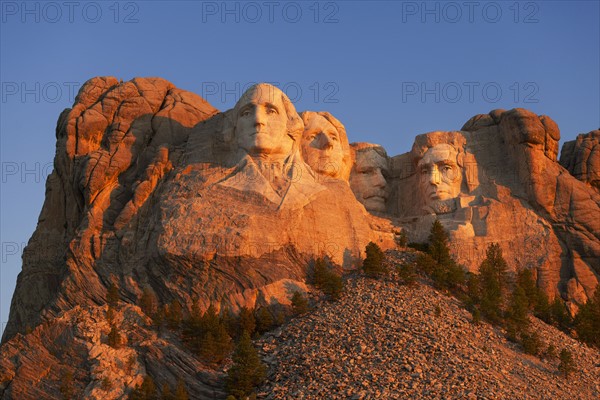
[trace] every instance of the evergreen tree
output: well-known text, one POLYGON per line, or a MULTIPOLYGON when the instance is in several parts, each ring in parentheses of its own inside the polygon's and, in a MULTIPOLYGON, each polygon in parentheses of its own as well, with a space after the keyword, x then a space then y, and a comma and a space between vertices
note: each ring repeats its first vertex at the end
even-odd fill
POLYGON ((467 299, 468 303, 467 306, 473 307, 478 304, 480 304, 481 298, 481 293, 479 276, 473 273, 469 272, 467 275, 467 299))
POLYGON ((411 286, 415 284, 417 278, 416 274, 415 265, 408 263, 410 264, 403 264, 396 267, 396 270, 402 283, 408 286, 411 286))
POLYGON ((210 363, 217 365, 224 361, 231 350, 231 339, 228 334, 226 329, 220 322, 217 326, 209 331, 204 332, 200 340, 201 348, 200 353, 203 358, 210 363))
POLYGON ((73 397, 73 373, 69 370, 64 371, 61 377, 61 381, 60 385, 59 390, 64 400, 71 400, 73 397))
POLYGON ((561 350, 559 358, 561 363, 558 365, 558 369, 559 373, 563 374, 566 380, 570 374, 575 371, 575 364, 572 353, 568 349, 564 348, 566 349, 561 350))
POLYGON ((543 343, 540 338, 538 332, 525 330, 521 332, 520 338, 521 340, 521 344, 525 352, 525 353, 533 355, 539 355, 542 349, 543 343))
POLYGON ((256 326, 256 322, 255 317, 253 311, 246 307, 242 307, 239 314, 238 318, 239 324, 239 332, 247 331, 250 336, 255 332, 256 326))
POLYGON ((526 300, 528 309, 532 311, 536 308, 539 300, 539 290, 534 280, 532 271, 528 268, 524 268, 517 271, 516 285, 522 288, 526 300))
POLYGON ((295 315, 300 315, 306 313, 308 310, 308 302, 306 298, 298 291, 294 291, 291 301, 293 311, 295 315))
POLYGON ((369 277, 375 278, 387 273, 387 269, 384 262, 385 260, 385 256, 383 252, 379 246, 376 243, 370 242, 366 247, 366 257, 363 263, 363 269, 366 275, 369 277))
POLYGON ((443 265, 447 265, 453 262, 448 245, 449 238, 448 234, 439 220, 435 220, 432 225, 428 239, 428 253, 434 260, 438 264, 443 265))
POLYGON ((525 331, 529 327, 528 310, 529 304, 527 296, 524 289, 521 286, 517 284, 513 291, 507 313, 508 321, 509 325, 511 323, 515 325, 517 331, 525 331))
POLYGON ((161 400, 173 400, 173 395, 171 391, 171 389, 168 383, 165 382, 162 387, 161 400))
POLYGON ((274 322, 273 318, 267 307, 261 307, 256 313, 256 327, 257 331, 261 334, 266 332, 270 330, 273 326, 274 322))
POLYGON ((408 238, 405 231, 403 230, 397 234, 396 244, 397 243, 401 248, 405 248, 407 246, 408 242, 408 238))
POLYGON ((552 317, 551 308, 547 294, 542 290, 538 290, 537 299, 534 311, 534 315, 542 320, 550 325, 552 322, 552 317))
POLYGON ((119 348, 121 344, 121 338, 120 334, 119 329, 116 325, 112 325, 109 333, 107 338, 108 342, 108 345, 114 348, 119 348))
POLYGON ((140 385, 133 390, 130 396, 130 400, 153 400, 157 399, 158 395, 156 386, 153 379, 148 375, 146 375, 141 385, 140 385))
POLYGON ((179 328, 183 318, 183 313, 181 303, 175 298, 170 305, 168 312, 167 319, 167 323, 169 328, 174 330, 179 328))
POLYGON ((503 257, 501 249, 498 244, 491 244, 487 250, 486 258, 482 263, 479 268, 481 295, 481 312, 487 319, 494 323, 499 323, 502 318, 502 309, 504 294, 507 284, 507 272, 508 268, 506 262, 503 257))
POLYGON ((322 288, 323 292, 328 296, 330 300, 334 301, 340 298, 344 290, 344 286, 343 281, 341 276, 332 271, 328 273, 327 279, 325 283, 322 288))
POLYGON ((106 300, 109 307, 116 308, 118 304, 120 296, 118 287, 112 282, 111 281, 108 288, 106 300))
POLYGON ((448 244, 449 239, 448 234, 440 222, 437 219, 432 225, 428 241, 427 253, 431 259, 421 258, 421 267, 432 279, 437 287, 444 289, 453 289, 458 287, 464 283, 465 277, 464 271, 454 260, 451 256, 448 244))
POLYGON ((435 260, 428 254, 422 253, 417 256, 416 263, 417 269, 427 275, 431 277, 433 273, 437 266, 435 260))
POLYGON ((324 285, 327 280, 329 269, 326 262, 323 258, 317 258, 314 263, 314 276, 313 281, 314 285, 320 288, 324 285))
POLYGON ((257 352, 252 343, 248 333, 244 332, 239 341, 232 357, 233 365, 228 371, 226 382, 226 386, 229 394, 239 398, 251 395, 256 387, 265 379, 266 373, 265 367, 260 360, 257 352))
POLYGON ((344 288, 342 277, 333 271, 331 266, 326 260, 319 258, 315 260, 314 269, 314 282, 315 286, 324 292, 328 296, 330 300, 336 300, 340 298, 344 288))
POLYGON ((557 358, 557 352, 556 348, 553 344, 549 344, 545 351, 544 351, 543 355, 547 360, 552 361, 557 358))
POLYGON ((564 303, 560 297, 561 296, 556 296, 550 307, 550 310, 554 324, 560 328, 565 329, 569 327, 572 323, 572 319, 566 308, 564 303))
POLYGON ((149 287, 144 287, 142 295, 140 299, 140 307, 147 316, 151 317, 155 314, 157 306, 157 301, 155 296, 149 287))
POLYGON ((574 323, 576 332, 581 340, 589 344, 600 348, 600 286, 598 286, 595 291, 594 295, 582 306, 580 308, 574 323))
POLYGON ((173 396, 173 400, 189 400, 189 395, 186 388, 184 381, 182 379, 178 379, 177 385, 173 396))

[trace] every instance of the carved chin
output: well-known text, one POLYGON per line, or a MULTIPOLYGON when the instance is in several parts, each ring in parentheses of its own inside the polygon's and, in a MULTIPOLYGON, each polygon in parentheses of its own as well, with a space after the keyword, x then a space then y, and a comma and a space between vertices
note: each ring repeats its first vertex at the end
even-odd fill
POLYGON ((363 204, 368 211, 383 212, 385 212, 386 209, 385 204, 385 199, 381 197, 370 197, 372 198, 365 199, 363 204))
POLYGON ((430 201, 424 209, 427 213, 432 212, 436 214, 444 214, 453 212, 457 209, 455 198, 447 198, 449 199, 430 201))

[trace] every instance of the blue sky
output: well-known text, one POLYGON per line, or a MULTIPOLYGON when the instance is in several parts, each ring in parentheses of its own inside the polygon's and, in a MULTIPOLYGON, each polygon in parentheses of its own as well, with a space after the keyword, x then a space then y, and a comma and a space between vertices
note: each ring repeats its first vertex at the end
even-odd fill
POLYGON ((55 148, 55 126, 59 113, 73 103, 73 95, 89 77, 111 75, 127 80, 137 76, 159 76, 202 96, 222 111, 232 107, 244 87, 259 81, 272 82, 286 91, 299 110, 328 110, 345 124, 351 141, 367 141, 382 144, 392 156, 409 150, 415 135, 429 131, 459 129, 471 116, 495 109, 522 107, 554 118, 561 130, 562 142, 600 126, 600 10, 598 1, 428 1, 248 1, 114 1, 76 2, 1 1, 0 31, 0 127, 2 174, 0 199, 2 256, 0 275, 0 319, 4 328, 16 279, 21 267, 20 253, 34 231, 44 198, 44 179, 51 171, 55 148))

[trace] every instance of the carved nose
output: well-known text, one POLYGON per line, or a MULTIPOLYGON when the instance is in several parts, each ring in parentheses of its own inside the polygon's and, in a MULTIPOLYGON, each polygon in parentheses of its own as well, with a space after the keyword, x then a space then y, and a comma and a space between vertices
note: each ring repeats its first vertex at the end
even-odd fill
POLYGON ((432 184, 437 185, 440 183, 440 179, 439 170, 435 167, 430 171, 429 176, 429 182, 432 184))
POLYGON ((380 169, 377 169, 375 175, 374 181, 374 185, 377 187, 385 187, 386 185, 386 180, 382 173, 380 169))
POLYGON ((318 136, 320 136, 320 148, 323 149, 328 149, 333 147, 333 142, 329 136, 326 134, 322 133, 318 136))
POLYGON ((261 125, 265 125, 266 121, 266 114, 263 112, 259 110, 256 110, 254 114, 255 124, 255 126, 261 125))

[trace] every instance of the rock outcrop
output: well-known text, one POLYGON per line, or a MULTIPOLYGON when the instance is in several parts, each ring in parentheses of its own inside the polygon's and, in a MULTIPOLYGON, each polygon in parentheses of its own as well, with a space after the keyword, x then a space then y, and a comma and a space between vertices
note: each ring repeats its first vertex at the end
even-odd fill
POLYGON ((560 156, 560 164, 564 167, 575 177, 600 191, 600 130, 595 130, 585 134, 581 134, 577 136, 576 140, 565 142, 563 145, 560 156))
POLYGON ((238 311, 240 307, 287 306, 294 290, 306 290, 307 265, 315 258, 326 256, 342 271, 358 268, 366 245, 372 240, 385 249, 395 248, 396 235, 403 229, 412 241, 425 241, 432 222, 438 218, 450 232, 452 250, 458 261, 475 272, 490 242, 499 242, 511 268, 532 268, 539 284, 552 296, 560 294, 574 311, 594 292, 600 276, 600 194, 598 190, 598 131, 566 144, 560 165, 557 161, 559 129, 550 118, 519 109, 475 116, 459 131, 419 134, 410 152, 390 158, 381 146, 365 143, 349 144, 343 124, 328 112, 298 112, 282 91, 264 83, 249 88, 232 110, 220 112, 201 98, 158 78, 137 78, 125 83, 113 78, 93 78, 82 87, 73 107, 60 114, 56 129, 57 142, 54 169, 46 184, 46 198, 36 229, 26 248, 0 351, 0 394, 5 398, 56 398, 62 374, 73 371, 77 395, 106 399, 121 398, 148 374, 172 386, 181 377, 195 399, 222 395, 222 376, 196 360, 174 336, 159 335, 137 306, 145 290, 153 294, 161 305, 179 301, 186 315, 196 303, 199 308, 238 311), (117 316, 125 344, 118 350, 107 347, 107 292, 110 285, 118 286, 121 303, 117 316))
POLYGON ((459 262, 475 272, 484 258, 487 247, 494 242, 499 243, 508 262, 513 269, 530 268, 534 271, 538 284, 552 297, 559 294, 565 299, 573 312, 593 294, 600 276, 600 194, 587 184, 575 178, 557 162, 559 131, 557 126, 548 116, 538 116, 526 110, 516 109, 511 111, 498 110, 471 118, 460 131, 446 132, 433 132, 417 136, 412 151, 392 158, 392 180, 396 191, 395 204, 388 204, 389 211, 401 217, 412 241, 425 241, 432 220, 438 218, 450 232, 454 254, 459 262))

